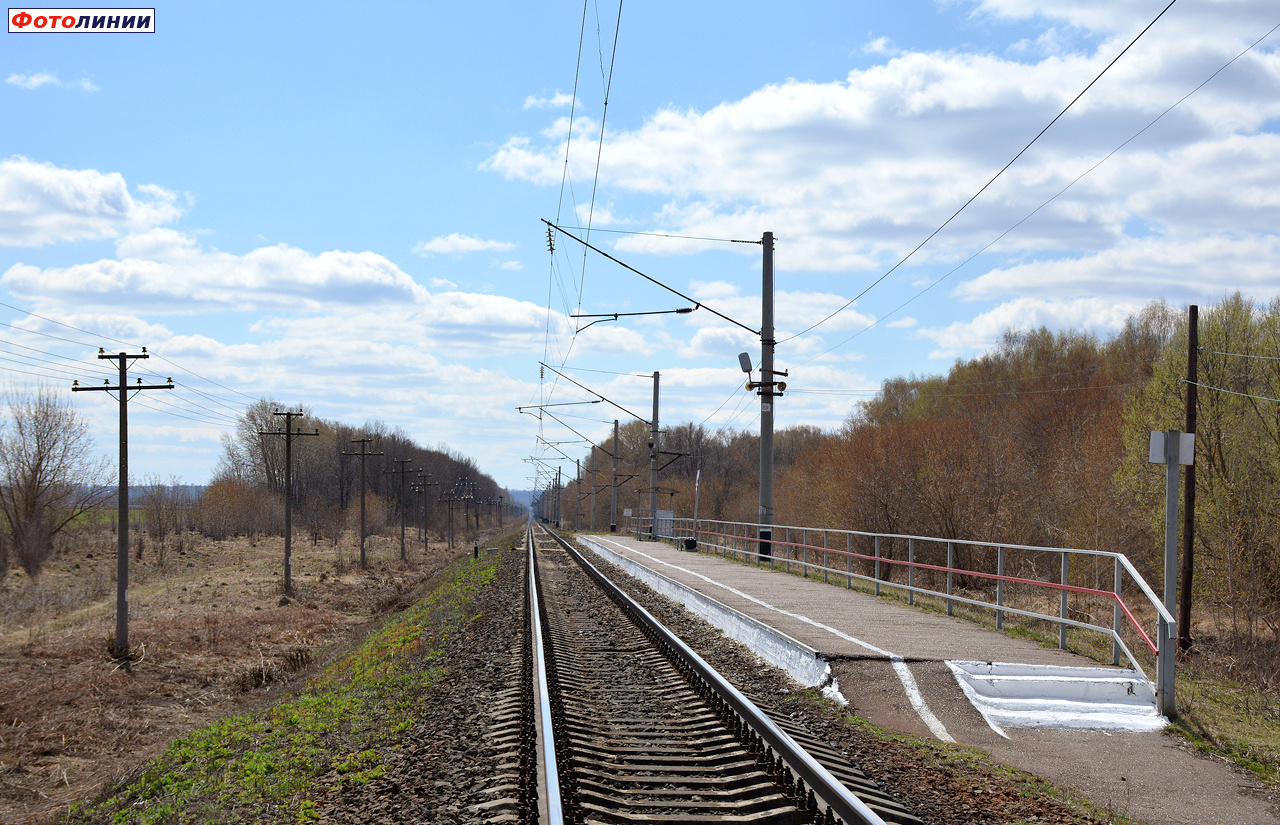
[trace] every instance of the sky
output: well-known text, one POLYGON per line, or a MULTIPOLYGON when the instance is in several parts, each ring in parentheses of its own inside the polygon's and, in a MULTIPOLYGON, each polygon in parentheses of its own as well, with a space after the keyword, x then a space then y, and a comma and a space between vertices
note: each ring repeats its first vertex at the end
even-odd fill
MULTIPOLYGON (((1165 7, 1168 0, 900 0, 896 2, 688 2, 256 3, 183 1, 155 7, 155 33, 5 33, 0 60, 0 363, 8 388, 113 379, 97 350, 151 353, 129 375, 178 385, 130 401, 130 467, 134 477, 208 481, 238 413, 262 397, 355 425, 378 419, 423 443, 465 454, 509 489, 529 489, 610 435, 613 419, 649 418, 654 371, 660 372, 661 422, 755 431, 760 401, 744 388, 737 353, 760 357, 762 234, 775 234, 776 365, 789 373, 775 425, 835 428, 888 377, 937 374, 992 348, 1006 329, 1082 329, 1107 337, 1149 301, 1209 304, 1236 290, 1262 302, 1280 295, 1280 136, 1279 10, 1262 0, 1178 0, 1108 71, 1097 77, 1165 7), (698 305, 696 312, 591 321, 570 316, 663 311, 698 305), (982 188, 1084 89, 1089 89, 986 189, 982 188), (558 231, 550 251, 546 220, 621 261, 620 265, 558 231)), ((107 393, 67 393, 105 454, 115 455, 116 406, 107 393)))

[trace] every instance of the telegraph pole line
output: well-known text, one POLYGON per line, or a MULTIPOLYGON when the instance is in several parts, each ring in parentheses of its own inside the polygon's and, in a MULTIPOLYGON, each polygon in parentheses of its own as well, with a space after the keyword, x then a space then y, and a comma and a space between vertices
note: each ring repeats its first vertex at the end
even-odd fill
POLYGON ((404 498, 406 474, 413 471, 406 466, 411 463, 411 459, 393 459, 393 463, 397 465, 397 470, 384 471, 384 475, 400 475, 399 497, 400 517, 400 558, 402 562, 407 562, 407 557, 405 539, 405 509, 404 498))
POLYGON ((366 436, 362 438, 352 439, 352 443, 357 443, 361 445, 361 451, 357 453, 349 453, 344 451, 342 455, 360 456, 361 473, 360 478, 360 560, 362 569, 367 569, 366 538, 366 476, 365 467, 367 457, 385 455, 381 452, 373 453, 367 451, 367 446, 372 443, 374 439, 366 436))
POLYGON ((129 661, 128 624, 128 561, 129 523, 128 432, 127 403, 132 393, 149 390, 171 390, 175 387, 171 378, 166 379, 166 384, 143 385, 140 378, 133 387, 128 385, 128 367, 133 361, 150 358, 143 346, 141 354, 108 354, 100 347, 98 355, 99 360, 118 360, 118 384, 112 387, 106 380, 102 387, 80 387, 77 380, 73 382, 72 391, 95 391, 116 392, 119 404, 119 470, 116 625, 113 654, 120 660, 129 661))
POLYGON ((273 416, 282 416, 285 420, 285 431, 259 431, 259 435, 284 436, 286 449, 285 464, 285 504, 284 595, 293 596, 291 577, 291 543, 292 531, 291 527, 292 493, 292 440, 294 436, 319 436, 318 428, 315 432, 297 432, 292 429, 292 419, 304 416, 304 412, 300 411, 273 412, 273 416))

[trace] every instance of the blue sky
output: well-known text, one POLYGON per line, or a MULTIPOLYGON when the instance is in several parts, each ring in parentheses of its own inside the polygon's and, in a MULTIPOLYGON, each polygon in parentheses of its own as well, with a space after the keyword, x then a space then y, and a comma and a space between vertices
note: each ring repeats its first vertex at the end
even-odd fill
MULTIPOLYGON (((663 420, 753 430, 757 417, 734 356, 759 344, 706 312, 601 323, 575 335, 571 314, 672 309, 685 303, 560 236, 550 256, 541 218, 579 225, 599 228, 733 239, 776 233, 778 339, 788 338, 857 296, 974 194, 1166 5, 1146 0, 961 0, 885 3, 626 3, 577 3, 262 4, 185 2, 156 7, 156 34, 6 34, 0 62, 0 252, 0 356, 10 384, 97 376, 96 347, 126 341, 164 357, 145 368, 179 381, 177 392, 134 410, 133 472, 207 480, 236 409, 265 395, 355 424, 380 418, 428 445, 447 443, 512 488, 530 487, 528 456, 558 457, 535 441, 575 438, 554 422, 516 413, 515 406, 586 399, 564 381, 539 380, 541 359, 643 415, 654 369, 663 372, 663 420)), ((942 372, 957 358, 979 355, 1009 327, 1089 328, 1105 336, 1150 299, 1207 303, 1237 288, 1264 302, 1276 296, 1280 60, 1270 37, 1007 235, 1003 235, 1280 22, 1273 5, 1252 0, 1181 0, 1024 157, 916 256, 818 329, 779 344, 778 366, 793 371, 776 423, 835 426, 888 376, 942 372)), ((753 327, 760 323, 759 247, 596 232, 591 239, 636 268, 753 327)), ((113 444, 114 411, 104 395, 75 396, 106 452, 113 444)), ((602 439, 614 414, 595 404, 571 423, 602 439)))

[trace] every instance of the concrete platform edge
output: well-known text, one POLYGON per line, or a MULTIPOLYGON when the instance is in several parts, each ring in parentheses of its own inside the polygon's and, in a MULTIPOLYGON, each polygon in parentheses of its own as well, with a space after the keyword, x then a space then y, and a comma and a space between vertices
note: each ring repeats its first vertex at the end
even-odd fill
POLYGON ((824 694, 844 704, 845 700, 833 683, 831 666, 815 649, 766 624, 601 545, 588 537, 579 535, 574 538, 598 556, 622 569, 662 595, 680 604, 694 614, 721 630, 729 637, 745 645, 768 663, 785 671, 805 687, 822 687, 824 694))

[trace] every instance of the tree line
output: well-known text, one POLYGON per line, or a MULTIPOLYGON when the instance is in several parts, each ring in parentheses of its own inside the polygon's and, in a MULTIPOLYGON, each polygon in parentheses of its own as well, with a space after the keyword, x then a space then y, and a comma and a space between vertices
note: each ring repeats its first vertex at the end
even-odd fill
MULTIPOLYGON (((336 543, 360 503, 361 459, 344 453, 359 452, 354 438, 372 438, 364 468, 367 511, 374 531, 401 519, 402 482, 405 521, 416 526, 424 509, 430 530, 443 531, 452 505, 459 528, 468 513, 475 528, 496 520, 499 505, 515 514, 511 495, 469 458, 443 447, 429 448, 419 445, 404 431, 374 420, 358 428, 305 412, 293 423, 296 431, 316 432, 320 435, 295 439, 291 480, 296 530, 336 543), (395 473, 395 459, 407 459, 411 474, 395 473), (450 499, 466 499, 453 506, 450 499)), ((34 581, 64 535, 77 527, 115 529, 115 462, 97 452, 86 420, 72 407, 64 392, 45 386, 8 389, 0 435, 0 581, 17 565, 34 581)), ((282 403, 266 397, 247 406, 232 433, 224 435, 222 454, 210 481, 197 498, 175 479, 147 478, 130 499, 136 514, 162 560, 166 537, 192 529, 214 539, 282 533, 285 480, 285 439, 264 433, 280 432, 282 403)), ((144 548, 140 532, 136 550, 140 560, 144 548)))
MULTIPOLYGON (((891 378, 872 399, 854 404, 841 427, 826 431, 802 424, 775 433, 775 523, 817 527, 1123 552, 1152 583, 1162 581, 1164 470, 1147 462, 1150 431, 1183 428, 1188 329, 1186 311, 1155 301, 1128 319, 1121 330, 1104 338, 1080 331, 1008 331, 989 353, 955 362, 945 374, 891 378)), ((1250 651, 1249 661, 1280 663, 1280 335, 1280 300, 1261 306, 1238 293, 1200 311, 1194 596, 1201 644, 1225 651, 1250 651)), ((712 431, 686 422, 661 433, 661 450, 681 454, 659 477, 659 507, 692 516, 695 474, 701 468, 700 517, 755 522, 758 502, 758 436, 744 431, 712 431)), ((620 428, 620 475, 628 477, 618 507, 648 507, 648 429, 635 420, 620 428)), ((580 480, 569 479, 562 492, 564 522, 573 523, 579 496, 588 501, 591 467, 597 471, 596 525, 608 525, 611 437, 593 447, 580 480)), ((1280 667, 1273 663, 1264 678, 1280 682, 1280 667)), ((995 559, 958 559, 982 569, 995 559)))

